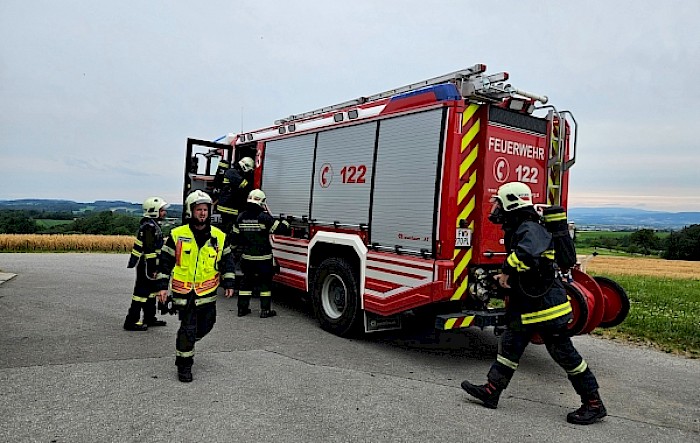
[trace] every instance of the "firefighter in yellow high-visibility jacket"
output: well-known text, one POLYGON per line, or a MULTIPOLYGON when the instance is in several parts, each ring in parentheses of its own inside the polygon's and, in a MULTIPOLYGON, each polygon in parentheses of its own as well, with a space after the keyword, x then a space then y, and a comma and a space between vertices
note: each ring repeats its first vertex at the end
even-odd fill
POLYGON ((185 207, 188 224, 173 229, 162 250, 160 265, 159 284, 159 300, 163 303, 167 302, 169 281, 171 277, 172 303, 177 310, 181 324, 177 333, 176 346, 176 365, 178 369, 178 377, 181 382, 191 382, 193 378, 191 370, 194 358, 195 342, 201 339, 211 331, 216 320, 216 291, 220 284, 225 290, 225 297, 232 297, 235 279, 234 264, 230 248, 226 244, 226 236, 224 232, 210 224, 211 198, 204 191, 195 190, 186 198, 185 207))

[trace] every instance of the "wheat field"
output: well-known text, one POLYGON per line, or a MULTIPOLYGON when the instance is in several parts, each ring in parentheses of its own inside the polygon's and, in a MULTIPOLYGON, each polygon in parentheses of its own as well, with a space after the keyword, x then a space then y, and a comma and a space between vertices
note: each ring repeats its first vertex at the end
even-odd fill
POLYGON ((134 236, 72 234, 0 234, 0 251, 5 252, 130 252, 134 243, 134 236))
POLYGON ((683 279, 700 280, 700 262, 694 261, 668 260, 649 258, 636 257, 604 256, 599 256, 591 258, 587 257, 580 260, 581 261, 583 270, 593 272, 599 275, 612 274, 649 276, 654 277, 666 277, 683 279))

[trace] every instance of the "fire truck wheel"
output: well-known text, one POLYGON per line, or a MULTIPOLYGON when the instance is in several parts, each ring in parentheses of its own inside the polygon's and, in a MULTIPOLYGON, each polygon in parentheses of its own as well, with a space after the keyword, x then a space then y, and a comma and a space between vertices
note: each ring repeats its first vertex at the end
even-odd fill
POLYGON ((330 258, 323 261, 318 268, 315 276, 312 297, 312 302, 315 314, 322 328, 339 336, 346 337, 357 333, 362 322, 362 316, 358 291, 357 279, 350 265, 344 259, 330 258))

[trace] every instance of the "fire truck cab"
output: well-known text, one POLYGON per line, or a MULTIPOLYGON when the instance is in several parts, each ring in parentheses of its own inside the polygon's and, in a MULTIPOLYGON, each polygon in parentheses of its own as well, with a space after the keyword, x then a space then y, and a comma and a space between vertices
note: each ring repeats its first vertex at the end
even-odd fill
MULTIPOLYGON (((491 280, 506 256, 500 227, 488 222, 492 196, 500 185, 513 180, 529 184, 536 204, 567 206, 569 172, 576 160, 577 124, 571 112, 549 105, 547 97, 519 90, 507 83, 508 73, 486 74, 486 65, 479 65, 380 93, 276 120, 273 126, 224 137, 216 142, 188 139, 183 198, 194 189, 211 190, 218 161, 231 162, 246 156, 256 159, 255 186, 266 192, 269 212, 292 223, 292 236, 273 236, 271 240, 279 271, 276 282, 308 292, 321 327, 340 336, 400 327, 402 314, 426 307, 434 308, 436 329, 446 330, 503 325, 503 308, 493 308, 490 302, 500 296, 491 280)), ((587 333, 599 325, 619 324, 625 317, 630 306, 623 289, 609 279, 597 280, 578 269, 564 277, 575 313, 571 334, 587 333)), ((213 223, 219 217, 213 210, 213 223)))

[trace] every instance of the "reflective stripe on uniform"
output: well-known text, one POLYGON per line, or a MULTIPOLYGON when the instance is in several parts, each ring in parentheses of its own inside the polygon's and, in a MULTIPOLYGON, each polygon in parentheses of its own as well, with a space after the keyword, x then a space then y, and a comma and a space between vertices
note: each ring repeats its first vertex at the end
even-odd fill
POLYGON ((199 306, 205 304, 216 301, 217 296, 215 294, 214 296, 206 297, 201 297, 195 298, 195 306, 199 306))
POLYGON ((164 245, 161 250, 162 252, 174 257, 175 255, 175 250, 168 246, 164 245))
POLYGON ((133 295, 132 298, 133 301, 140 302, 144 302, 144 303, 148 301, 148 297, 144 297, 133 295))
POLYGON ((570 302, 566 300, 566 302, 544 310, 535 312, 527 313, 521 315, 521 320, 523 324, 529 324, 542 322, 554 319, 565 315, 573 311, 570 302))
POLYGON ((587 364, 585 360, 582 360, 582 361, 578 366, 571 370, 566 370, 567 374, 572 375, 577 375, 583 373, 588 368, 587 364))
POLYGON ((544 220, 546 223, 558 221, 563 221, 567 219, 567 215, 566 212, 557 212, 559 213, 545 214, 544 216, 544 220))
POLYGON ((231 208, 224 206, 220 205, 216 207, 219 212, 234 215, 238 215, 238 210, 236 209, 231 208))
MULTIPOLYGON (((198 306, 216 301, 217 295, 207 297, 196 297, 194 300, 195 306, 198 306)), ((172 300, 173 304, 179 306, 187 306, 188 298, 178 297, 173 297, 172 300)))
POLYGON ((212 279, 198 283, 194 284, 190 282, 181 281, 173 278, 171 285, 173 291, 181 294, 185 294, 189 292, 194 289, 197 294, 199 294, 204 291, 209 290, 218 286, 220 279, 219 275, 215 275, 212 279))
POLYGON ((184 306, 187 304, 187 300, 186 298, 174 297, 172 299, 173 304, 179 306, 184 306))
POLYGON ((143 248, 143 242, 137 238, 136 238, 134 242, 134 244, 131 251, 131 255, 135 256, 136 258, 140 258, 142 254, 143 248))
POLYGON ((499 354, 497 356, 497 362, 511 369, 515 370, 518 368, 519 364, 508 359, 499 354))
POLYGON ((240 292, 239 290, 239 295, 244 296, 250 296, 252 295, 252 291, 245 290, 241 290, 240 292))
POLYGON ((262 223, 239 223, 239 226, 238 224, 240 230, 249 231, 253 231, 264 230, 266 226, 262 223))
POLYGON ((179 357, 185 357, 185 358, 194 356, 194 349, 190 351, 182 351, 176 350, 176 356, 179 357))
POLYGON ((543 257, 551 260, 555 260, 555 250, 553 249, 547 249, 549 250, 545 250, 541 255, 543 257))
POLYGON ((261 291, 260 293, 260 297, 270 297, 271 295, 271 291, 261 291))
POLYGON ((261 261, 265 260, 272 259, 273 255, 271 254, 267 254, 258 256, 243 254, 240 256, 244 259, 254 261, 261 261))
POLYGON ((515 268, 519 272, 527 271, 531 268, 528 266, 518 258, 515 252, 512 252, 507 258, 507 262, 511 267, 515 268))
POLYGON ((274 233, 279 226, 280 224, 286 226, 286 228, 289 228, 290 226, 288 221, 284 220, 280 222, 279 220, 276 220, 273 224, 270 230, 270 234, 274 234, 274 233))

